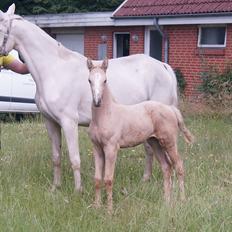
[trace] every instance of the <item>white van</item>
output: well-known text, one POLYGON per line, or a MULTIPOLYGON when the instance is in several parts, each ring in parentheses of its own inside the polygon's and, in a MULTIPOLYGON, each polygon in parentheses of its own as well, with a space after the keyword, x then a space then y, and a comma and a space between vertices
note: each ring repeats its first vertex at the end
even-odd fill
MULTIPOLYGON (((34 100, 36 90, 36 86, 35 83, 30 74, 24 75, 18 74, 9 70, 3 69, 1 69, 0 76, 0 112, 5 112, 28 113, 34 113, 39 112, 34 100)), ((18 54, 15 50, 9 53, 18 59, 18 54)))

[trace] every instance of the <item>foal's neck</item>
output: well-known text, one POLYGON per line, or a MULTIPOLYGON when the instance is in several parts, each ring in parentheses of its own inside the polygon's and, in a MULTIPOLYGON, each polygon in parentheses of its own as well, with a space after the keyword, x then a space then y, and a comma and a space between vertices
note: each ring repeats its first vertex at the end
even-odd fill
POLYGON ((113 114, 114 105, 117 104, 111 92, 107 83, 106 83, 104 88, 103 93, 102 99, 100 107, 94 107, 96 106, 92 105, 92 118, 95 123, 97 123, 100 121, 105 120, 104 117, 104 116, 108 117, 112 114, 113 114))

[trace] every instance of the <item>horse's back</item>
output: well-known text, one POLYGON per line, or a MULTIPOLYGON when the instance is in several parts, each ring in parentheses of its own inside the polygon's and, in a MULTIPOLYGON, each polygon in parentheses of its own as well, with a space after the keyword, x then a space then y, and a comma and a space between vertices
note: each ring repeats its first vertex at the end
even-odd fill
POLYGON ((131 104, 138 103, 142 101, 151 100, 155 100, 166 104, 175 105, 177 104, 177 84, 175 75, 173 71, 169 65, 155 59, 149 56, 142 54, 138 54, 130 56, 114 59, 109 60, 109 69, 107 70, 107 74, 109 78, 109 83, 113 94, 118 101, 125 104, 131 104))

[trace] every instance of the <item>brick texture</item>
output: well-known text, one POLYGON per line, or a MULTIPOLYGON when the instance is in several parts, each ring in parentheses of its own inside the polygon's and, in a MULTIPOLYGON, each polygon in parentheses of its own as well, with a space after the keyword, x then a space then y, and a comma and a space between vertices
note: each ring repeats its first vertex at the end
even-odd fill
MULTIPOLYGON (((227 41, 226 48, 218 49, 198 48, 197 44, 198 40, 198 25, 183 25, 178 26, 166 26, 164 29, 168 36, 169 40, 169 64, 175 69, 180 69, 184 76, 187 82, 186 90, 185 92, 186 96, 198 96, 199 94, 198 88, 201 83, 201 73, 208 70, 206 69, 210 66, 215 66, 219 71, 223 71, 227 63, 229 63, 232 59, 232 25, 227 25, 227 41)), ((98 44, 102 43, 101 38, 102 34, 107 36, 107 58, 113 58, 113 36, 115 32, 130 32, 130 54, 144 53, 144 27, 136 27, 91 27, 85 28, 84 45, 85 56, 95 59, 98 59, 98 44), (132 36, 136 34, 139 38, 138 42, 132 41, 132 36)))
POLYGON ((187 96, 195 96, 199 95, 198 87, 201 82, 201 73, 208 70, 208 67, 212 66, 216 68, 220 71, 223 71, 227 64, 228 64, 232 57, 231 48, 232 50, 232 37, 231 39, 232 31, 232 25, 227 25, 227 43, 226 48, 217 49, 209 48, 198 48, 197 44, 198 40, 198 26, 196 25, 186 26, 170 26, 165 28, 166 32, 169 37, 169 62, 171 66, 175 69, 180 69, 182 72, 187 82, 186 92, 185 92, 187 96))
POLYGON ((84 43, 84 50, 85 56, 89 57, 93 59, 97 59, 98 57, 98 45, 102 43, 101 37, 102 35, 106 35, 107 37, 107 41, 105 42, 107 45, 107 57, 112 59, 113 55, 113 36, 115 32, 129 32, 130 34, 130 55, 140 53, 144 53, 144 27, 87 27, 89 28, 85 28, 84 43), (136 42, 133 41, 132 38, 134 34, 138 35, 139 40, 136 42))

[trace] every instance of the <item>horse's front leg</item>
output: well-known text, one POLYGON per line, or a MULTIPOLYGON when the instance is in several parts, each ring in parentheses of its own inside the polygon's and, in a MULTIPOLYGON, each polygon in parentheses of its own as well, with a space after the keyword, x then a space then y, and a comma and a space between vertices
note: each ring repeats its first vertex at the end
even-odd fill
POLYGON ((80 166, 81 161, 80 160, 79 148, 78 139, 78 122, 72 119, 66 118, 61 121, 61 124, 64 132, 64 134, 67 144, 69 155, 69 157, 74 174, 75 190, 78 191, 82 191, 81 181, 80 166))
POLYGON ((57 186, 58 188, 61 184, 61 162, 60 158, 61 150, 61 129, 60 125, 53 120, 45 117, 45 123, 48 133, 50 139, 52 144, 52 159, 54 167, 54 171, 53 182, 52 190, 54 191, 57 186))

